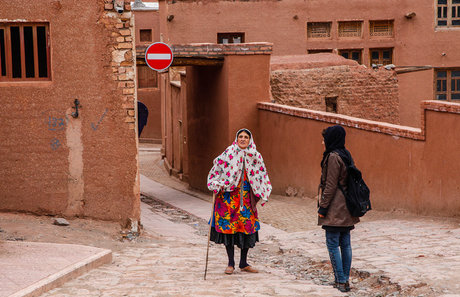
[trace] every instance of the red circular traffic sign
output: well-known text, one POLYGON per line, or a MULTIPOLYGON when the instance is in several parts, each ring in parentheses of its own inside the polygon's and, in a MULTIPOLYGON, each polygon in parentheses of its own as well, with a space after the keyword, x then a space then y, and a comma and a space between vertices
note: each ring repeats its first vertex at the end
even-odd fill
POLYGON ((146 50, 145 55, 145 60, 148 66, 152 69, 158 71, 162 71, 168 68, 172 64, 173 58, 173 53, 171 48, 166 44, 162 42, 155 42, 149 46, 146 50))

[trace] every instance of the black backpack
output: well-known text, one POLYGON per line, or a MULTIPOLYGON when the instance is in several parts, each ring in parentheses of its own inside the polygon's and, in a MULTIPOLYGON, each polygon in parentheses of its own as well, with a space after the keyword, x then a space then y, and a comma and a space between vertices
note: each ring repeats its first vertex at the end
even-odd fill
POLYGON ((353 161, 351 161, 351 164, 346 164, 347 168, 347 177, 346 181, 347 187, 347 192, 339 185, 340 190, 341 190, 345 197, 347 207, 351 215, 355 217, 361 217, 367 213, 367 211, 371 210, 370 191, 363 179, 360 170, 356 168, 353 161))

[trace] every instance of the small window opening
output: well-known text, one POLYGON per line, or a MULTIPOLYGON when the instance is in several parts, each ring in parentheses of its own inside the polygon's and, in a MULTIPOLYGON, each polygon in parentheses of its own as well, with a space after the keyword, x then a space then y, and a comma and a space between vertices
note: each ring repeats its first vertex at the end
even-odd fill
POLYGON ((245 33, 241 32, 237 32, 233 33, 218 33, 217 36, 217 43, 221 44, 238 43, 244 43, 245 41, 245 33))
POLYGON ((150 29, 140 29, 140 42, 151 42, 152 40, 152 30, 150 29))
POLYGON ((327 97, 325 98, 326 108, 326 112, 337 113, 337 96, 333 96, 335 97, 327 97))

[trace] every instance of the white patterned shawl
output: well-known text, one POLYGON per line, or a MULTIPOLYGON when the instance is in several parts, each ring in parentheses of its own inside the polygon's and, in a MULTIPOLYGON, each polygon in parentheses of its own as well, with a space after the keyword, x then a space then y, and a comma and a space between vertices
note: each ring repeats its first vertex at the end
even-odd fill
MULTIPOLYGON (((234 142, 220 155, 214 159, 213 166, 208 175, 207 183, 208 189, 217 193, 222 190, 229 192, 235 190, 238 185, 242 175, 243 165, 243 161, 253 194, 267 202, 272 188, 264 162, 261 154, 256 150, 256 146, 251 135, 249 146, 245 149, 241 149, 238 145, 236 137, 234 142)), ((242 129, 237 132, 238 134, 242 129)))

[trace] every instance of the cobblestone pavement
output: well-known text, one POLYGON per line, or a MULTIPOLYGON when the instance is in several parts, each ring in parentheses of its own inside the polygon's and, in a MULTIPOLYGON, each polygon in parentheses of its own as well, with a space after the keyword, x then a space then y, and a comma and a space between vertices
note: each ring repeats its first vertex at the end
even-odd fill
POLYGON ((137 246, 126 248, 113 254, 113 263, 94 270, 83 276, 47 293, 41 296, 166 296, 301 296, 345 296, 334 288, 315 284, 311 281, 300 279, 282 269, 270 266, 270 261, 257 253, 264 252, 262 245, 250 257, 261 271, 257 274, 252 274, 241 272, 237 269, 234 274, 229 276, 224 274, 226 256, 222 246, 212 245, 209 254, 209 262, 207 280, 203 280, 205 254, 206 250, 206 232, 207 228, 205 222, 189 216, 184 213, 151 201, 152 206, 142 205, 143 217, 146 232, 145 236, 150 238, 150 242, 146 242, 145 237, 137 246))
MULTIPOLYGON (((373 211, 367 214, 352 233, 354 282, 356 288, 351 295, 372 296, 400 295, 405 296, 460 296, 460 223, 458 219, 452 219, 414 216, 399 210, 388 212, 373 211)), ((305 269, 305 265, 294 265, 299 262, 313 264, 317 270, 327 273, 329 268, 328 257, 325 247, 323 230, 316 226, 316 203, 314 199, 272 195, 269 203, 258 211, 262 221, 287 232, 261 244, 277 245, 285 253, 277 262, 283 262, 287 271, 299 278, 311 278, 317 281, 326 279, 315 273, 315 269, 305 269), (293 264, 288 262, 300 256, 293 264)), ((169 177, 164 169, 160 154, 145 152, 140 157, 141 173, 156 181, 209 202, 211 195, 194 191, 177 179, 169 177)))

